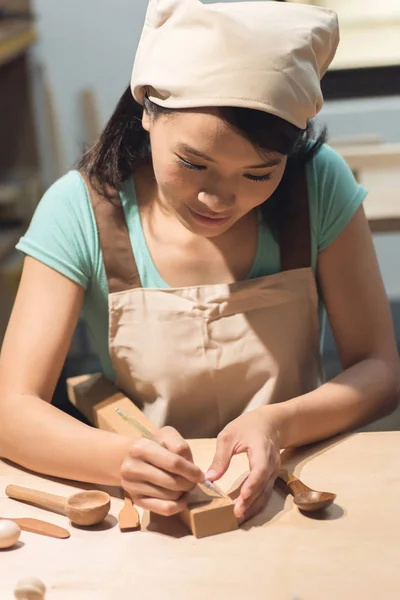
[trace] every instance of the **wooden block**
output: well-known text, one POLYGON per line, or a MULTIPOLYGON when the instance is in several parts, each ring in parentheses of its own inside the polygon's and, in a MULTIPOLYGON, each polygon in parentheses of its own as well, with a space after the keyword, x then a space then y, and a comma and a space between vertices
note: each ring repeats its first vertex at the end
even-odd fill
MULTIPOLYGON (((157 429, 153 423, 122 393, 100 373, 85 375, 67 379, 67 387, 69 400, 87 419, 97 427, 101 429, 137 438, 141 435, 116 413, 115 409, 119 407, 153 433, 156 433, 157 429)), ((181 520, 189 529, 195 537, 200 538, 235 530, 239 527, 233 511, 234 505, 230 497, 225 494, 222 498, 217 496, 200 484, 189 494, 189 508, 178 515, 181 520)))
POLYGON ((203 504, 189 504, 189 508, 178 515, 181 520, 189 529, 196 538, 201 538, 228 532, 238 529, 238 523, 233 511, 234 504, 230 498, 228 496, 221 498, 215 497, 211 497, 209 501, 203 504))
POLYGON ((120 408, 136 419, 149 430, 153 432, 158 431, 155 426, 142 412, 135 404, 121 392, 108 380, 100 372, 95 374, 79 376, 67 379, 67 389, 69 400, 87 419, 91 423, 100 429, 122 434, 135 438, 140 437, 135 429, 122 419, 115 411, 116 408, 120 408))

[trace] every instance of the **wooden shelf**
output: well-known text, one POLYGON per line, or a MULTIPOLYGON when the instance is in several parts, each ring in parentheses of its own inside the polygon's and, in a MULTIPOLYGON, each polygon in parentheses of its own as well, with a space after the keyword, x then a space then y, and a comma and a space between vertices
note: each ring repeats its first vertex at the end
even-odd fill
POLYGON ((400 182, 400 144, 388 144, 379 142, 374 144, 346 145, 335 144, 335 148, 344 159, 355 174, 360 183, 364 185, 369 192, 364 202, 364 209, 372 231, 376 233, 387 233, 400 232, 400 204, 398 194, 400 182))
POLYGON ((330 69, 331 71, 366 68, 395 66, 400 65, 400 19, 393 19, 391 22, 383 20, 375 22, 368 21, 357 23, 342 23, 341 28, 341 39, 337 53, 330 69))
POLYGON ((12 253, 21 236, 24 234, 26 228, 21 226, 7 229, 0 229, 0 264, 12 253))
POLYGON ((22 53, 36 41, 36 34, 34 28, 30 25, 18 23, 8 23, 0 26, 0 67, 8 63, 22 53))

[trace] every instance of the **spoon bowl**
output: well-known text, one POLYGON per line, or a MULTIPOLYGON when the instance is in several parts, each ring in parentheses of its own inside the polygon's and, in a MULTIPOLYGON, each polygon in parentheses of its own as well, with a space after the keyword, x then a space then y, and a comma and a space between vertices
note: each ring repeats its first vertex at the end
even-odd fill
POLYGON ((309 492, 300 492, 294 496, 294 502, 298 508, 302 511, 307 512, 311 512, 323 510, 332 505, 337 495, 327 492, 319 492, 314 490, 309 492))
POLYGON ((101 523, 105 519, 109 512, 110 508, 110 498, 108 494, 104 492, 95 490, 89 490, 76 493, 67 498, 65 505, 65 513, 71 522, 79 526, 89 526, 101 523))
POLYGON ((310 488, 297 478, 294 474, 282 469, 279 474, 278 478, 286 484, 294 498, 294 502, 299 509, 304 512, 314 512, 323 510, 332 505, 337 496, 334 493, 317 491, 310 488))

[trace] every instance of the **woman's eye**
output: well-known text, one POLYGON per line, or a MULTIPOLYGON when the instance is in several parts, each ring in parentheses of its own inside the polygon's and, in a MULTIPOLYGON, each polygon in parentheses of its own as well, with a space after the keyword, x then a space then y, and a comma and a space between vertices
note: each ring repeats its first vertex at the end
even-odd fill
POLYGON ((264 182, 269 181, 272 177, 272 173, 270 173, 262 176, 258 176, 247 174, 244 176, 248 179, 252 181, 259 182, 264 182))
POLYGON ((206 169, 206 167, 204 166, 196 165, 187 161, 184 159, 180 157, 179 158, 179 164, 180 164, 186 168, 193 170, 196 170, 201 171, 206 169))

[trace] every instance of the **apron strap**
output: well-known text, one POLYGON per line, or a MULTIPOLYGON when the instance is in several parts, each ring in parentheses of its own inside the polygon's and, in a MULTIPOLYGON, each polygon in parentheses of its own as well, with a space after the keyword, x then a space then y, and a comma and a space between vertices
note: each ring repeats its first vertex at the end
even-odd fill
POLYGON ((284 177, 277 201, 284 203, 285 210, 280 210, 277 225, 280 247, 281 271, 311 267, 311 233, 309 213, 308 191, 305 166, 294 163, 289 160, 284 177))
POLYGON ((100 194, 90 183, 87 176, 81 172, 87 187, 97 226, 100 246, 102 254, 110 293, 122 292, 134 288, 142 287, 130 239, 125 216, 119 193, 115 194, 112 198, 107 198, 100 194))

